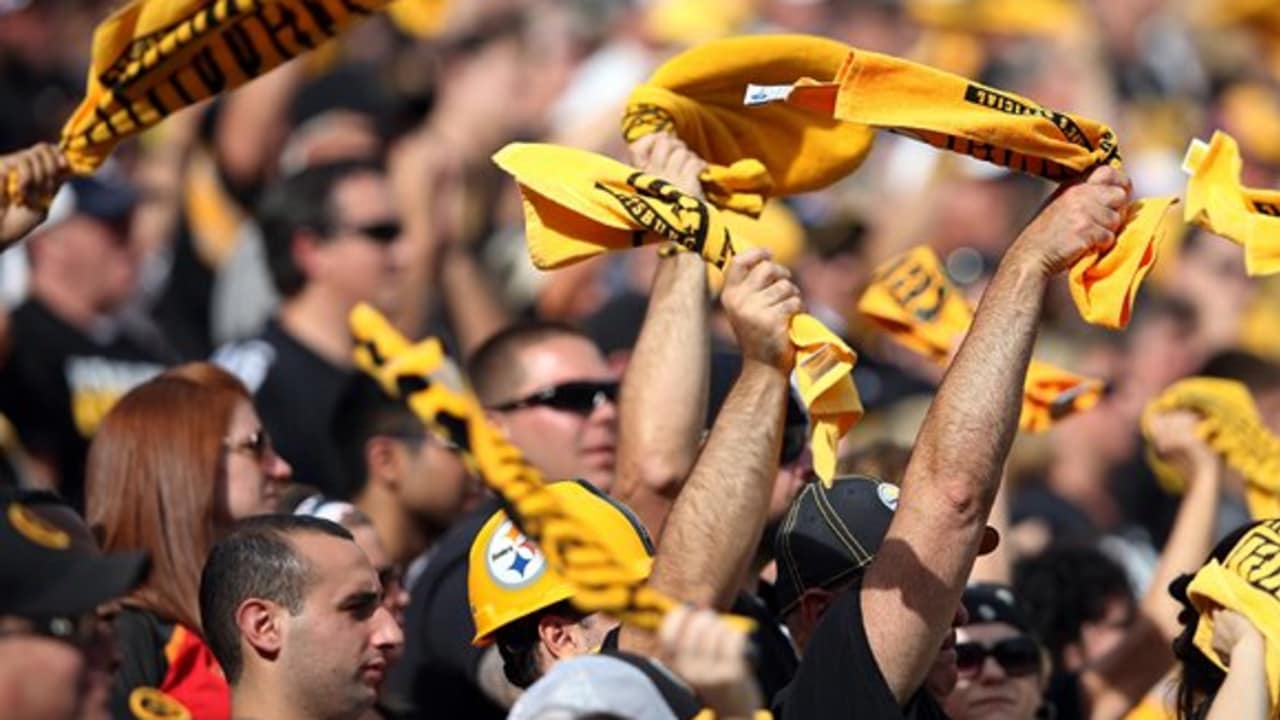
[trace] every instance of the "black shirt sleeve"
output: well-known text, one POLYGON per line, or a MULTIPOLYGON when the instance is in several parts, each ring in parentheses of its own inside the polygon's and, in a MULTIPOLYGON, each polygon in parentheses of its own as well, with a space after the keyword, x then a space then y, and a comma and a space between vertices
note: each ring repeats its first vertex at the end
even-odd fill
POLYGON ((923 690, 917 692, 904 707, 900 707, 878 667, 866 636, 860 601, 861 586, 859 581, 840 595, 823 616, 805 651, 793 681, 774 705, 774 716, 783 720, 798 720, 812 718, 845 718, 897 720, 906 718, 923 720, 946 717, 935 701, 923 690))
POLYGON ((163 646, 167 629, 151 614, 135 610, 124 610, 113 623, 113 632, 121 661, 114 678, 111 704, 112 716, 118 720, 133 720, 135 716, 129 707, 129 696, 134 689, 140 687, 160 688, 167 671, 163 657, 163 646))

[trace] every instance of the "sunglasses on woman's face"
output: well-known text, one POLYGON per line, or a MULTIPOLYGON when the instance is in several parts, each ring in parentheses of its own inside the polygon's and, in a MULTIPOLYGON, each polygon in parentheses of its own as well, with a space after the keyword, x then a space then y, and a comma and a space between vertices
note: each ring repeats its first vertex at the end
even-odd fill
POLYGON ((1040 672, 1041 658, 1039 648, 1031 638, 1026 636, 1016 636, 989 646, 974 642, 957 643, 955 647, 958 671, 962 677, 972 677, 979 674, 988 657, 995 659, 1008 677, 1021 677, 1040 672))
POLYGON ((269 455, 274 451, 271 439, 266 430, 260 428, 244 438, 237 440, 228 439, 224 440, 224 447, 230 452, 241 452, 260 462, 264 462, 269 455))
POLYGON ((522 398, 494 406, 490 409, 498 411, 508 411, 531 407, 541 406, 584 415, 588 415, 605 402, 616 403, 620 383, 612 381, 602 382, 579 381, 565 383, 549 387, 522 398))

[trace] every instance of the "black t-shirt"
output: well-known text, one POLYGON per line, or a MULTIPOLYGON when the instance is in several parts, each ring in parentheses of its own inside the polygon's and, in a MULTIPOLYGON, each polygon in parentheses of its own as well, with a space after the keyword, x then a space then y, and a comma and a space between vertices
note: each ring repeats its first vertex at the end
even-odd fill
POLYGON ((254 394, 256 409, 278 452, 293 468, 293 481, 310 485, 327 495, 342 497, 344 486, 331 436, 331 421, 341 394, 355 371, 332 365, 289 334, 273 319, 267 325, 259 338, 232 344, 219 349, 214 359, 240 377, 254 394))
POLYGON ((943 720, 947 717, 939 705, 923 688, 915 693, 905 706, 900 706, 886 682, 875 660, 866 635, 860 601, 861 580, 858 580, 835 600, 821 619, 805 652, 792 683, 775 700, 772 713, 781 720, 808 720, 812 718, 856 718, 860 720, 943 720))
POLYGON ((469 608, 467 588, 468 559, 472 543, 487 519, 501 507, 500 500, 491 499, 458 521, 439 541, 423 574, 413 586, 405 623, 406 644, 403 658, 393 666, 385 689, 395 704, 413 709, 406 717, 419 718, 464 718, 481 720, 506 718, 507 712, 489 699, 477 682, 478 665, 487 649, 472 646, 475 627, 469 608))
POLYGON ((163 370, 159 349, 146 347, 119 330, 104 333, 104 337, 94 338, 62 320, 37 299, 28 299, 10 314, 10 348, 7 357, 0 359, 0 411, 11 421, 25 450, 53 465, 58 473, 61 493, 80 512, 84 506, 84 471, 89 440, 104 415, 120 396, 163 370))

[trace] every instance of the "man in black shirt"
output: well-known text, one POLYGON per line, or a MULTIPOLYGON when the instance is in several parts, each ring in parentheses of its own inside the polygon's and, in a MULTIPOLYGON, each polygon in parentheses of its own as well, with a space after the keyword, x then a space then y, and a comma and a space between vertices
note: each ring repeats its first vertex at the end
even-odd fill
POLYGON ((259 338, 223 348, 214 358, 237 374, 254 393, 257 409, 280 454, 293 465, 295 480, 314 486, 327 495, 341 495, 342 483, 330 436, 331 420, 341 392, 352 373, 353 343, 348 325, 348 313, 358 303, 367 301, 386 313, 397 308, 404 255, 400 218, 382 165, 372 161, 346 161, 312 167, 282 179, 266 193, 259 214, 272 280, 283 299, 277 316, 270 321, 259 338))
POLYGON ((39 482, 57 488, 74 507, 83 508, 83 475, 88 442, 102 417, 122 394, 161 371, 163 362, 177 360, 156 330, 139 317, 123 313, 136 288, 137 263, 129 243, 130 225, 137 193, 121 179, 92 177, 75 179, 64 186, 51 208, 49 220, 26 242, 31 265, 30 297, 12 311, 0 361, 0 411, 12 422, 39 482))
POLYGON ((1010 247, 985 292, 970 331, 950 367, 920 431, 902 483, 900 508, 891 516, 878 547, 865 541, 878 536, 850 534, 849 508, 832 512, 831 493, 806 492, 784 524, 777 554, 784 566, 784 602, 805 646, 800 667, 785 697, 774 703, 781 717, 931 718, 944 716, 933 696, 948 694, 956 681, 954 626, 964 622, 960 599, 978 552, 993 545, 986 524, 1019 417, 1023 384, 1049 279, 1088 253, 1110 250, 1129 201, 1130 185, 1124 174, 1107 166, 1058 192, 1010 247), (811 536, 832 539, 804 542, 816 521, 828 529, 811 536), (816 509, 806 514, 805 502, 816 509))

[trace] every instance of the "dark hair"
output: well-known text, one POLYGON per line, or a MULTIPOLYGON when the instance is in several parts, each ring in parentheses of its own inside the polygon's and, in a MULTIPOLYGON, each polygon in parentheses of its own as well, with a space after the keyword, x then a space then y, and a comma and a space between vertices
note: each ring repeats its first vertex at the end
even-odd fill
POLYGON ((248 598, 261 598, 282 605, 295 615, 301 612, 310 570, 304 558, 298 555, 289 540, 290 535, 306 532, 320 533, 351 541, 353 537, 347 529, 329 521, 313 517, 286 515, 265 515, 246 519, 236 524, 228 535, 213 546, 201 575, 199 593, 201 619, 206 643, 218 661, 229 683, 233 685, 239 680, 244 666, 236 617, 237 608, 248 598))
MULTIPOLYGON (((1178 619, 1184 629, 1173 642, 1173 652, 1181 667, 1177 696, 1177 717, 1181 720, 1202 720, 1206 715, 1227 674, 1201 652, 1194 642, 1200 617, 1199 613, 1191 603, 1187 590, 1194 576, 1190 574, 1182 574, 1169 585, 1169 592, 1182 606, 1178 619)), ((1223 562, 1244 534, 1260 523, 1252 522, 1241 526, 1227 535, 1214 547, 1205 563, 1214 560, 1223 562)))
POLYGON ((538 630, 540 619, 552 615, 578 620, 587 616, 575 608, 569 600, 564 600, 501 627, 493 635, 495 643, 503 660, 503 670, 507 680, 517 687, 527 689, 543 675, 538 667, 537 652, 540 642, 538 630))
POLYGON ((1280 388, 1280 366, 1248 352, 1236 350, 1229 350, 1214 355, 1197 374, 1205 376, 1235 380, 1246 385, 1253 394, 1265 393, 1280 388))
POLYGON ((1015 595, 1021 599, 1029 611, 1031 625, 1050 653, 1056 668, 1062 668, 1064 648, 1080 641, 1082 625, 1103 619, 1109 601, 1119 596, 1133 602, 1132 588, 1122 567, 1096 548, 1084 546, 1064 546, 1049 549, 1041 555, 1021 562, 1015 572, 1015 595))
POLYGON ((366 487, 368 475, 364 449, 371 438, 379 436, 394 437, 405 442, 425 439, 425 428, 423 423, 403 401, 388 396, 377 382, 363 374, 357 374, 350 379, 342 391, 331 422, 330 436, 338 458, 341 484, 330 494, 337 499, 354 500, 366 487))
POLYGON ((531 321, 513 324, 489 338, 472 354, 467 363, 467 373, 476 394, 483 405, 511 400, 504 396, 519 382, 521 366, 516 360, 517 353, 525 347, 558 336, 576 337, 592 343, 590 338, 574 327, 565 323, 546 321, 531 321))
POLYGON ((304 288, 307 279, 294 261, 293 242, 297 231, 308 230, 323 236, 332 232, 337 221, 333 204, 333 192, 343 180, 354 175, 369 173, 384 175, 385 171, 379 163, 371 160, 347 160, 313 166, 277 181, 267 189, 258 208, 257 217, 267 255, 267 264, 277 291, 285 298, 293 297, 304 288))

